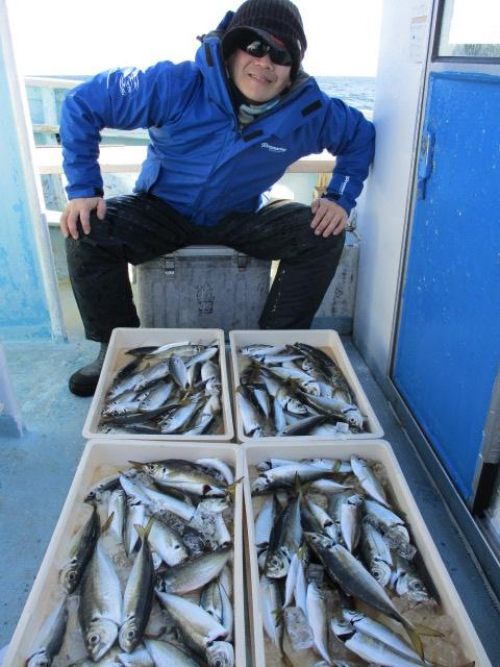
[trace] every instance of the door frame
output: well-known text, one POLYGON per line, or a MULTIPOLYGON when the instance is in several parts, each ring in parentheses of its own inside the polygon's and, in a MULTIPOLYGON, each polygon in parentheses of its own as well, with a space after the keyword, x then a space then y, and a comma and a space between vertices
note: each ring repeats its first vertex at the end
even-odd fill
MULTIPOLYGON (((491 464, 484 461, 482 453, 492 448, 493 430, 489 423, 481 446, 480 463, 474 481, 474 487, 471 501, 467 504, 457 490, 449 474, 398 389, 393 379, 402 309, 402 300, 407 271, 415 208, 417 200, 417 174, 426 114, 430 75, 439 72, 456 72, 500 74, 500 58, 489 59, 451 58, 437 55, 445 0, 432 0, 431 22, 422 90, 419 104, 416 146, 412 169, 399 271, 395 310, 391 333, 390 352, 386 381, 386 388, 391 405, 428 471, 437 491, 450 509, 450 519, 471 547, 479 564, 496 595, 500 600, 500 549, 486 533, 477 515, 486 507, 490 499, 498 468, 493 472, 491 464)), ((500 422, 500 390, 493 392, 492 401, 496 422, 500 422)), ((500 387, 500 376, 496 384, 500 387)))

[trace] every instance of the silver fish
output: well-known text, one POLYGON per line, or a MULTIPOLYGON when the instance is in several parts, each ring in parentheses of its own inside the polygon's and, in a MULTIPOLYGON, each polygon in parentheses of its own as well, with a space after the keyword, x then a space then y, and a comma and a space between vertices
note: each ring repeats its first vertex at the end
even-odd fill
POLYGON ((348 595, 351 595, 381 612, 381 613, 402 623, 407 630, 415 634, 413 625, 398 612, 384 589, 349 551, 339 544, 332 544, 328 538, 310 533, 303 533, 308 543, 324 565, 328 573, 348 595))
POLYGON ((170 642, 145 638, 145 644, 147 649, 153 660, 155 665, 167 667, 171 665, 177 667, 200 667, 199 662, 188 654, 185 649, 170 642))
POLYGON ((344 498, 341 507, 341 529, 344 542, 351 553, 355 550, 359 541, 361 530, 361 510, 363 503, 363 497, 358 494, 354 494, 344 498))
POLYGON ((144 648, 139 648, 130 653, 120 653, 117 657, 118 664, 127 667, 155 667, 155 663, 149 651, 144 648))
POLYGON ((174 390, 174 382, 170 380, 161 380, 151 387, 149 392, 145 399, 141 403, 139 407, 139 411, 144 412, 151 412, 156 410, 165 405, 171 396, 174 390))
POLYGON ((225 639, 228 633, 226 629, 219 623, 207 612, 198 605, 183 597, 162 592, 156 589, 156 594, 161 604, 168 613, 182 636, 187 645, 201 655, 205 656, 207 647, 213 642, 219 639, 225 639))
POLYGON ((330 664, 331 660, 328 649, 327 626, 327 617, 325 599, 324 595, 315 583, 308 583, 306 601, 306 616, 314 637, 314 643, 319 653, 326 662, 330 664))
POLYGON ((139 538, 135 525, 143 525, 146 513, 146 509, 143 503, 132 498, 127 498, 127 514, 125 526, 125 541, 124 545, 129 556, 133 553, 139 538))
POLYGON ((159 487, 168 491, 171 488, 178 489, 184 492, 201 496, 211 495, 225 496, 225 489, 221 486, 225 486, 225 482, 221 482, 220 476, 203 466, 192 462, 176 459, 167 459, 169 460, 147 463, 141 463, 131 462, 135 467, 144 470, 159 487))
POLYGON ((260 579, 260 587, 262 607, 262 611, 264 630, 271 641, 279 648, 281 645, 283 630, 283 624, 281 618, 275 613, 283 607, 279 583, 277 580, 270 579, 263 574, 260 579))
POLYGON ((350 624, 333 619, 331 623, 332 630, 339 639, 344 642, 345 646, 354 653, 371 664, 376 664, 385 667, 414 667, 425 664, 419 657, 415 660, 396 651, 391 647, 377 639, 356 630, 350 624))
POLYGON ((415 660, 418 664, 422 664, 421 658, 409 643, 405 641, 403 637, 381 622, 373 620, 364 614, 357 611, 343 610, 343 617, 353 628, 362 633, 380 641, 399 653, 415 660))
POLYGON ((172 567, 180 564, 187 560, 188 554, 185 548, 180 535, 172 528, 160 520, 155 519, 149 535, 149 543, 152 549, 160 558, 163 562, 172 567))
POLYGON ((186 500, 181 500, 165 493, 161 493, 152 489, 137 481, 133 481, 123 474, 121 480, 122 487, 128 495, 143 503, 152 514, 168 512, 175 514, 186 521, 190 521, 195 513, 196 509, 193 505, 186 500))
POLYGON ((293 462, 291 464, 279 466, 260 473, 255 479, 252 484, 252 494, 254 495, 268 492, 274 489, 293 486, 295 485, 296 478, 298 477, 301 483, 310 482, 324 477, 328 477, 328 472, 312 465, 307 463, 293 462))
POLYGON ((407 597, 412 600, 419 601, 426 601, 430 599, 429 593, 424 583, 413 566, 411 562, 398 555, 396 557, 396 570, 393 585, 398 595, 407 597))
POLYGON ((308 410, 306 406, 292 394, 286 386, 282 386, 276 394, 276 399, 281 405, 284 411, 299 416, 304 416, 308 414, 308 410))
POLYGON ((372 469, 364 459, 355 455, 351 455, 351 463, 352 469, 363 489, 369 496, 378 502, 388 507, 388 502, 386 494, 380 481, 372 469))
POLYGON ((161 576, 158 581, 159 589, 164 592, 180 595, 188 593, 201 588, 213 579, 218 576, 232 554, 232 548, 226 548, 216 551, 203 554, 184 563, 174 567, 170 567, 161 576))
POLYGON ((146 527, 136 526, 137 531, 141 539, 141 545, 129 575, 123 598, 123 619, 119 632, 119 645, 125 652, 129 653, 133 651, 141 641, 150 616, 154 593, 155 577, 155 572, 151 552, 149 547, 148 538, 154 520, 150 519, 146 527))
POLYGON ((28 659, 26 663, 26 667, 50 667, 55 656, 58 655, 62 646, 67 625, 68 615, 66 604, 66 596, 62 601, 58 604, 40 630, 36 643, 38 648, 28 659))
POLYGON ((100 525, 98 513, 95 504, 92 509, 92 513, 90 517, 82 527, 72 543, 68 560, 61 570, 61 578, 64 589, 68 594, 73 593, 80 582, 86 567, 93 553, 95 545, 100 533, 100 525))
POLYGON ((233 645, 226 641, 214 641, 205 649, 205 657, 209 666, 210 667, 234 667, 235 662, 233 645))
POLYGON ((122 598, 120 582, 109 557, 101 546, 100 540, 98 540, 91 560, 85 571, 82 581, 82 591, 79 612, 81 625, 86 647, 89 654, 94 661, 100 660, 112 647, 117 637, 122 618, 122 598))
POLYGON ((179 431, 186 425, 196 412, 202 399, 201 395, 191 395, 176 409, 175 409, 165 418, 159 421, 161 433, 166 434, 174 433, 179 431))
POLYGON ((282 509, 273 526, 269 540, 265 568, 266 575, 270 578, 282 578, 286 576, 291 558, 301 545, 302 533, 300 514, 300 494, 297 494, 295 498, 282 509))
POLYGON ((189 381, 185 364, 181 357, 174 353, 169 359, 168 365, 170 374, 174 380, 180 388, 186 390, 189 386, 189 381))
POLYGON ((387 586, 391 579, 393 560, 390 550, 379 531, 372 525, 365 521, 362 526, 361 549, 365 562, 373 577, 383 586, 387 586))
POLYGON ((260 415, 257 409, 242 391, 237 391, 236 396, 243 424, 243 429, 246 435, 250 437, 262 437, 264 428, 263 419, 260 415))
POLYGON ((220 476, 224 479, 226 485, 230 485, 234 483, 234 476, 233 471, 230 466, 220 459, 216 458, 203 458, 197 460, 196 463, 207 468, 212 468, 218 472, 220 476))

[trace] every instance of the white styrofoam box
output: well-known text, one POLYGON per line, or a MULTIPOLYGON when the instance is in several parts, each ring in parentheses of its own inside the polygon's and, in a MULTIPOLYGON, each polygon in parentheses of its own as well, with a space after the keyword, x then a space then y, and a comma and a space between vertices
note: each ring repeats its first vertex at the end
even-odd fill
MULTIPOLYGON (((249 330, 247 331, 230 331, 230 337, 232 376, 234 390, 240 385, 239 371, 242 357, 239 353, 239 348, 252 344, 271 344, 269 345, 304 343, 320 349, 331 357, 341 370, 355 397, 355 401, 361 412, 366 418, 367 430, 358 434, 338 434, 332 439, 339 440, 363 440, 379 438, 383 436, 382 427, 358 379, 337 332, 332 330, 267 330, 257 331, 249 330)), ((241 442, 248 442, 273 441, 275 437, 257 438, 250 438, 244 434, 243 426, 238 404, 233 395, 233 399, 237 438, 241 442)), ((299 436, 302 441, 331 441, 333 436, 312 436, 303 435, 280 438, 282 442, 295 442, 299 436)))
POLYGON ((361 457, 372 463, 377 462, 384 466, 389 486, 390 496, 397 499, 396 511, 402 512, 410 529, 413 543, 418 549, 434 585, 439 595, 443 612, 452 617, 465 654, 471 665, 474 660, 476 667, 491 667, 491 664, 429 532, 389 443, 383 440, 376 440, 322 443, 296 444, 277 440, 273 443, 268 443, 243 444, 245 454, 244 493, 247 530, 246 540, 250 570, 249 574, 250 580, 247 584, 252 611, 252 621, 251 625, 253 658, 254 664, 265 667, 264 634, 259 589, 259 573, 254 532, 254 502, 251 496, 251 482, 258 473, 255 469, 255 465, 272 457, 294 460, 305 458, 336 458, 348 461, 353 454, 361 457))
MULTIPOLYGON (((83 501, 88 489, 101 479, 130 467, 129 461, 145 462, 170 458, 180 458, 191 461, 201 458, 218 458, 234 468, 235 480, 243 476, 243 456, 240 448, 234 445, 182 442, 165 444, 149 441, 140 443, 120 440, 95 440, 87 443, 46 553, 11 641, 2 667, 24 667, 27 656, 35 649, 34 643, 40 628, 59 600, 62 592, 59 580, 60 569, 66 562, 71 545, 71 539, 89 516, 88 507, 83 501)), ((235 620, 234 639, 236 666, 245 667, 246 663, 242 520, 243 491, 239 483, 235 489, 234 502, 233 603, 235 620)))
POLYGON ((230 442, 234 435, 224 338, 224 332, 220 329, 164 329, 132 328, 115 328, 112 334, 98 384, 83 429, 83 436, 88 439, 96 438, 127 439, 139 441, 143 439, 168 441, 187 439, 192 441, 209 442, 230 442), (216 341, 219 347, 218 361, 221 373, 222 395, 221 394, 223 428, 221 432, 196 436, 182 436, 182 434, 160 434, 156 435, 127 433, 109 435, 101 433, 98 429, 106 394, 118 370, 134 358, 124 353, 129 349, 141 346, 156 346, 188 340, 190 343, 207 345, 216 341))

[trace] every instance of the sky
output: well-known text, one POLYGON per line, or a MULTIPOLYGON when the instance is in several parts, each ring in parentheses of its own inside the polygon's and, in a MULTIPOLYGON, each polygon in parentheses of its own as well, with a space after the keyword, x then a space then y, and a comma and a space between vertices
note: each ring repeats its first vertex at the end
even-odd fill
MULTIPOLYGON (((132 66, 143 68, 162 60, 182 61, 192 59, 199 44, 195 37, 216 27, 228 9, 234 10, 242 3, 238 0, 6 0, 17 65, 21 75, 62 75, 93 74, 110 68, 132 66)), ((301 13, 309 46, 304 61, 304 67, 311 75, 342 76, 374 76, 376 72, 382 0, 294 0, 301 13)))

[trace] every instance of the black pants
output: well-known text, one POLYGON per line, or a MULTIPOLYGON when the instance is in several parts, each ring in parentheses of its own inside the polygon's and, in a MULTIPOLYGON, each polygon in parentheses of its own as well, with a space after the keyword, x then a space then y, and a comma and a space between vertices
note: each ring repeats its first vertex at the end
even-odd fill
POLYGON ((259 259, 282 260, 259 321, 261 329, 295 329, 308 328, 336 271, 345 241, 345 233, 327 238, 316 236, 310 226, 312 215, 309 206, 284 200, 274 201, 255 214, 232 214, 216 225, 211 227, 194 225, 162 200, 149 194, 120 196, 107 200, 107 215, 102 221, 91 215, 91 233, 86 237, 79 226, 79 240, 67 239, 66 244, 69 273, 75 297, 88 339, 106 343, 115 327, 140 327, 128 277, 127 263, 137 265, 189 245, 223 245, 259 259))

